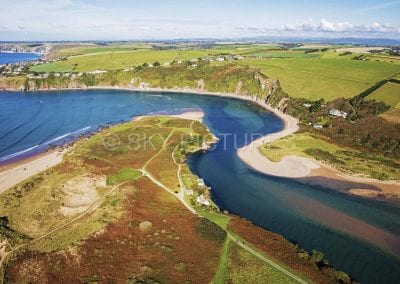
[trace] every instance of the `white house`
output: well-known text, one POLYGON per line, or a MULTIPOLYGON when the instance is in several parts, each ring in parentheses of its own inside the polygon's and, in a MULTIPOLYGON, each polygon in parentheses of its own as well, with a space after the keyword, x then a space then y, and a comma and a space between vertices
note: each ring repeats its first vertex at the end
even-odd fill
POLYGON ((329 111, 329 115, 332 115, 333 116, 346 118, 348 114, 347 112, 341 111, 337 109, 330 109, 329 111))
POLYGON ((209 200, 202 194, 203 195, 201 195, 196 198, 196 202, 202 205, 209 206, 210 204, 209 200))

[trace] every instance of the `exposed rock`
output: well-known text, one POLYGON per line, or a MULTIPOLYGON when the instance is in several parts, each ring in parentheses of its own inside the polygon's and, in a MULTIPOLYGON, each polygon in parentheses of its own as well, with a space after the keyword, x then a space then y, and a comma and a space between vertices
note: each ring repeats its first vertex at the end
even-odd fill
POLYGON ((141 232, 145 232, 149 231, 153 228, 153 224, 149 221, 143 221, 145 222, 141 222, 139 225, 139 228, 141 232))
POLYGON ((281 111, 285 113, 289 100, 289 98, 285 97, 283 97, 279 102, 277 107, 279 111, 281 111))

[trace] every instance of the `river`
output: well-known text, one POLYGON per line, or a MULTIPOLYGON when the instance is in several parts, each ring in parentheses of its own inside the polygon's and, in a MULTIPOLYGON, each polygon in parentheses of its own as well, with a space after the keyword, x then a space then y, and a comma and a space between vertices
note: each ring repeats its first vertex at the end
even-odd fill
POLYGON ((204 121, 213 133, 220 137, 219 142, 209 152, 192 155, 189 160, 190 168, 205 180, 212 189, 213 199, 222 209, 246 218, 260 226, 281 234, 291 241, 308 250, 316 249, 324 252, 327 260, 337 268, 344 270, 363 283, 395 283, 400 281, 400 208, 392 204, 359 198, 325 188, 306 185, 295 180, 272 177, 255 172, 239 159, 236 152, 237 148, 250 142, 254 133, 261 135, 278 131, 283 127, 282 120, 252 103, 220 97, 188 94, 138 92, 111 90, 70 90, 58 91, 22 93, 0 92, 0 162, 4 163, 40 152, 50 145, 61 145, 77 138, 82 134, 95 131, 103 126, 129 120, 138 115, 178 113, 186 110, 201 109, 206 113, 204 121))

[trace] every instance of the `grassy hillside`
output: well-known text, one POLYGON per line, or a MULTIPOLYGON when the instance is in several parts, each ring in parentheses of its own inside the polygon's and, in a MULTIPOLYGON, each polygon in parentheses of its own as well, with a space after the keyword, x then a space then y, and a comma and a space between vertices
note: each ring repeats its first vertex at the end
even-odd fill
POLYGON ((100 133, 78 143, 61 164, 5 192, 1 197, 0 214, 9 220, 9 227, 28 238, 7 241, 15 248, 20 246, 7 266, 6 276, 7 282, 31 282, 44 281, 79 282, 96 281, 105 282, 111 279, 124 283, 130 279, 175 283, 190 280, 205 283, 210 281, 214 273, 225 236, 223 231, 208 221, 195 216, 174 197, 174 191, 178 190, 177 167, 170 156, 180 144, 182 153, 197 149, 206 141, 207 129, 198 122, 160 117, 144 119, 107 129, 100 133), (132 132, 150 138, 137 149, 132 149, 129 138, 132 132), (164 188, 152 181, 159 171, 154 171, 153 164, 157 164, 170 173, 164 173, 163 180, 158 181, 164 188), (104 139, 110 135, 118 136, 121 142, 118 147, 107 146, 104 139), (191 142, 190 137, 197 137, 198 144, 191 142), (171 189, 168 181, 174 182, 171 189), (203 227, 211 227, 204 232, 203 227))
POLYGON ((241 95, 249 95, 265 99, 266 95, 277 94, 283 91, 276 80, 270 80, 264 76, 260 75, 256 70, 232 64, 220 66, 215 66, 205 63, 198 63, 198 66, 194 67, 186 64, 177 64, 167 67, 138 67, 131 71, 125 71, 119 70, 98 74, 84 74, 80 77, 55 77, 52 73, 48 78, 42 79, 32 79, 21 77, 0 78, 0 88, 9 89, 21 89, 30 90, 56 88, 83 88, 93 86, 115 86, 137 88, 146 88, 189 89, 203 91, 234 93, 241 95))
MULTIPOLYGON (((70 56, 65 60, 31 67, 31 71, 38 72, 82 72, 93 71, 98 69, 105 70, 111 70, 129 68, 146 63, 152 63, 157 61, 161 63, 170 62, 174 60, 186 60, 196 58, 207 55, 208 51, 196 50, 187 50, 183 51, 177 50, 144 50, 122 51, 92 52, 89 48, 90 53, 82 55, 70 56)), ((102 49, 95 49, 98 51, 102 49)))
POLYGON ((14 250, 8 261, 5 272, 5 281, 14 283, 39 282, 46 280, 50 282, 107 282, 111 281, 141 283, 209 283, 212 279, 231 280, 235 283, 240 283, 248 277, 260 284, 266 276, 276 283, 286 283, 291 280, 284 272, 277 270, 257 256, 261 254, 301 277, 320 283, 336 283, 337 279, 334 269, 326 265, 320 270, 311 256, 278 235, 268 232, 257 245, 268 242, 269 251, 264 251, 251 244, 251 237, 259 235, 262 230, 248 223, 246 232, 250 240, 240 242, 257 250, 258 254, 253 254, 230 242, 226 231, 231 218, 238 219, 237 217, 221 213, 213 206, 206 207, 196 203, 196 196, 209 194, 207 188, 198 186, 196 182, 190 183, 188 179, 199 180, 184 162, 187 154, 199 149, 213 140, 208 130, 200 122, 167 117, 149 117, 109 128, 77 143, 59 165, 27 180, 3 193, 0 199, 0 239, 8 238, 7 251, 14 250), (177 200, 182 196, 193 209, 208 219, 193 214, 177 200), (132 145, 132 132, 143 138, 132 145), (178 175, 185 178, 181 185, 178 175), (189 194, 186 189, 192 189, 194 194, 189 194), (116 136, 120 143, 114 144, 116 136), (250 275, 249 270, 258 272, 250 275))
POLYGON ((217 45, 206 49, 194 48, 189 49, 184 45, 171 48, 160 44, 159 48, 169 48, 165 50, 161 50, 146 44, 135 44, 133 45, 118 45, 96 46, 75 46, 73 47, 63 46, 59 48, 56 46, 50 57, 52 58, 67 57, 65 61, 54 62, 32 67, 30 71, 37 72, 82 72, 93 71, 97 69, 106 70, 111 70, 128 68, 147 63, 149 64, 157 61, 161 63, 170 62, 174 60, 183 60, 196 59, 204 56, 226 54, 248 54, 252 52, 263 51, 271 49, 278 48, 277 46, 267 45, 217 45))
POLYGON ((272 78, 279 79, 283 88, 291 97, 300 98, 305 98, 311 100, 317 100, 322 98, 328 101, 334 99, 343 97, 347 98, 352 97, 365 90, 376 82, 384 79, 396 72, 400 71, 400 66, 396 64, 370 61, 351 60, 336 55, 332 58, 285 58, 263 59, 251 59, 240 61, 241 64, 246 64, 253 67, 260 68, 261 72, 272 78))
POLYGON ((387 82, 384 86, 383 86, 377 90, 367 97, 367 99, 379 101, 381 101, 388 105, 389 105, 393 108, 400 108, 400 84, 387 82))

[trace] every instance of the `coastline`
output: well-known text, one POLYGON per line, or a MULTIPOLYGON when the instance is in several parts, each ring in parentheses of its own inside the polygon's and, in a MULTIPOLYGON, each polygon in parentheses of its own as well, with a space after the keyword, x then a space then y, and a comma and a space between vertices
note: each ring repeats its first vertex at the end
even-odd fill
MULTIPOLYGON (((64 154, 72 148, 75 142, 62 146, 58 147, 38 153, 32 156, 0 165, 0 194, 27 179, 44 171, 53 167, 62 162, 64 154)), ((166 115, 173 117, 178 118, 198 121, 202 123, 203 122, 204 112, 200 111, 187 111, 182 113, 173 115, 166 115)), ((145 116, 137 116, 132 120, 139 120, 145 116)))
POLYGON ((63 155, 67 152, 69 148, 57 148, 36 155, 29 158, 4 165, 0 167, 0 194, 12 187, 25 180, 58 164, 62 161, 63 155))
MULTIPOLYGON (((241 160, 254 170, 267 175, 286 178, 294 178, 311 185, 323 186, 350 194, 365 197, 374 198, 378 197, 391 198, 400 198, 400 183, 393 181, 382 181, 364 177, 350 176, 314 159, 295 156, 286 156, 279 162, 272 162, 259 151, 259 147, 262 145, 295 133, 299 128, 297 119, 274 108, 262 101, 255 98, 234 93, 212 92, 205 91, 202 89, 180 88, 173 89, 153 88, 136 88, 128 86, 123 87, 117 86, 91 86, 84 88, 58 88, 40 89, 35 91, 54 91, 77 90, 120 90, 145 92, 183 93, 210 96, 215 96, 245 101, 253 103, 274 114, 282 120, 284 126, 280 131, 266 135, 239 149, 237 153, 241 160)), ((202 121, 202 115, 196 115, 196 120, 202 121)), ((2 192, 1 181, 0 182, 0 193, 2 192)), ((2 170, 4 166, 0 166, 0 174, 2 170)), ((19 90, 4 90, 7 91, 21 91, 19 90)), ((23 164, 24 160, 19 163, 23 164)))

